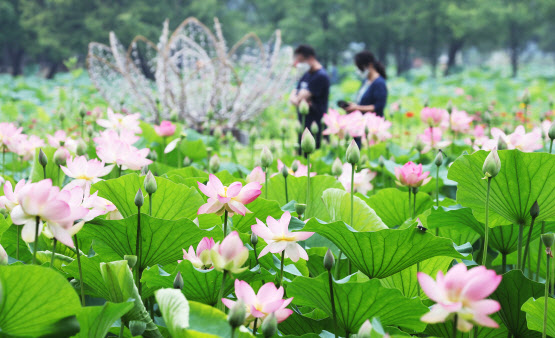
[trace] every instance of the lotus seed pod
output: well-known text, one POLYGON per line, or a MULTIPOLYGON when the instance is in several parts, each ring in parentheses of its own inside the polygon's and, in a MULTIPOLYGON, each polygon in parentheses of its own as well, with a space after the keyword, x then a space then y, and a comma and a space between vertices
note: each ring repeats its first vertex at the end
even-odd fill
POLYGON ((66 164, 67 158, 67 153, 65 149, 63 148, 58 148, 55 152, 53 156, 54 162, 57 166, 64 165, 66 164))
POLYGON ((130 269, 134 268, 137 262, 137 256, 133 255, 124 255, 124 260, 126 260, 130 269))
POLYGON ((306 210, 306 204, 296 203, 295 204, 295 210, 298 215, 303 215, 306 210))
POLYGON ((144 182, 144 186, 145 190, 149 195, 154 194, 157 190, 157 183, 155 178, 151 171, 149 170, 145 178, 144 182))
POLYGON ((140 336, 145 332, 146 328, 146 323, 142 321, 133 320, 129 322, 129 326, 130 332, 132 336, 140 336))
POLYGON ((311 154, 315 149, 316 145, 315 140, 313 136, 308 129, 309 128, 305 128, 301 138, 301 148, 305 154, 311 154))
POLYGON ((184 285, 184 281, 180 271, 179 270, 175 278, 173 283, 173 287, 174 289, 178 289, 182 290, 184 285))
POLYGON ((309 105, 306 100, 302 100, 299 105, 299 111, 301 115, 308 115, 309 111, 309 105))
POLYGON ((271 166, 273 162, 273 157, 271 152, 266 145, 262 150, 260 157, 260 161, 263 168, 267 168, 271 166))
POLYGON ((486 179, 487 178, 492 178, 496 176, 500 172, 501 166, 500 158, 499 158, 496 147, 494 147, 492 151, 490 153, 486 158, 484 162, 483 169, 483 173, 486 179))
POLYGON ((435 159, 434 162, 437 167, 441 166, 443 163, 443 154, 441 150, 439 150, 438 154, 437 154, 435 159))
POLYGON ((549 234, 543 234, 541 235, 541 239, 546 248, 551 248, 553 245, 555 241, 555 234, 551 233, 547 233, 549 234))
POLYGON ((245 322, 246 318, 246 308, 245 303, 241 300, 239 298, 231 308, 228 315, 228 322, 232 329, 235 329, 241 326, 245 322))
POLYGON ((335 263, 335 259, 333 254, 330 249, 328 249, 324 257, 323 262, 324 268, 329 271, 332 269, 335 263))
POLYGON ((38 159, 41 166, 45 167, 48 163, 48 159, 46 155, 43 151, 44 150, 40 149, 38 159))
POLYGON ((137 207, 141 207, 144 203, 144 198, 141 189, 139 189, 136 194, 134 201, 134 202, 137 207))
POLYGON ((338 158, 336 158, 333 163, 332 165, 331 172, 332 170, 332 175, 337 177, 342 175, 343 169, 343 164, 342 164, 340 159, 338 158))
POLYGON ((277 319, 274 313, 272 313, 266 317, 263 322, 261 328, 264 337, 266 338, 273 337, 277 332, 278 322, 277 324, 277 319))
POLYGON ((360 160, 360 151, 358 146, 354 140, 352 140, 346 152, 346 161, 352 165, 357 164, 360 160))

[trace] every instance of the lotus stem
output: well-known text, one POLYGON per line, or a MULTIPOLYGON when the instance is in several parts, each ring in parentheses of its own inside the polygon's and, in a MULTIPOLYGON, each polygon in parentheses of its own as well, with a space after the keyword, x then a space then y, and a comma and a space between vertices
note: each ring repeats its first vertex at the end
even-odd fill
POLYGON ((550 150, 549 153, 552 154, 552 152, 554 140, 551 140, 550 146, 550 150))
POLYGON ((505 273, 507 270, 507 255, 506 253, 502 253, 502 273, 505 273))
POLYGON ((304 214, 306 218, 306 216, 308 213, 310 197, 310 154, 306 154, 307 156, 307 185, 306 204, 306 209, 304 214))
POLYGON ((259 318, 255 318, 253 325, 253 336, 256 336, 257 329, 258 319, 259 318))
POLYGON ((413 202, 413 218, 412 216, 413 220, 416 216, 416 202, 417 192, 417 188, 413 188, 413 193, 414 197, 413 202))
MULTIPOLYGON (((538 250, 537 262, 537 266, 535 280, 537 282, 539 282, 540 273, 541 261, 542 249, 543 243, 540 239, 539 241, 538 250)), ((545 233, 545 221, 542 221, 542 223, 541 234, 545 233)))
POLYGON ((549 295, 550 273, 550 253, 547 253, 546 258, 547 258, 546 267, 546 281, 545 285, 544 304, 544 310, 543 325, 542 338, 546 338, 547 337, 546 332, 547 324, 548 302, 549 295))
MULTIPOLYGON (((288 195, 287 178, 287 177, 284 176, 284 181, 285 193, 286 205, 289 202, 288 195)), ((267 188, 266 189, 267 191, 267 188)))
POLYGON ((118 177, 121 177, 122 169, 122 165, 118 166, 118 177))
POLYGON ((439 166, 436 166, 436 207, 440 208, 439 207, 439 166))
POLYGON ((355 168, 355 164, 351 165, 352 168, 351 173, 351 196, 351 204, 350 225, 353 226, 354 226, 353 222, 354 214, 354 180, 355 168))
POLYGON ((6 149, 6 145, 3 145, 2 154, 2 177, 6 176, 5 175, 5 159, 6 149))
POLYGON ((33 265, 37 264, 36 263, 36 256, 38 248, 38 244, 39 230, 40 220, 39 216, 36 216, 36 217, 35 236, 33 254, 33 265))
POLYGON ((519 228, 518 240, 517 253, 517 268, 521 270, 522 272, 523 268, 522 253, 523 235, 524 225, 520 223, 519 228))
POLYGON ((141 244, 142 240, 141 235, 141 216, 140 207, 138 207, 137 221, 137 225, 136 248, 135 253, 137 256, 137 262, 135 266, 136 280, 136 284, 138 291, 140 297, 141 295, 141 269, 141 255, 142 257, 141 248, 141 244))
POLYGON ((223 234, 224 238, 226 237, 227 233, 227 228, 228 216, 228 212, 226 209, 224 212, 224 217, 223 234))
POLYGON ((122 318, 121 320, 120 330, 119 337, 122 338, 124 337, 124 330, 125 326, 122 318))
POLYGON ((225 309, 222 300, 222 299, 224 296, 224 294, 225 284, 228 272, 225 269, 223 272, 222 281, 221 285, 217 302, 218 306, 216 307, 222 311, 226 310, 225 309))
POLYGON ((333 288, 333 279, 331 271, 332 270, 328 270, 328 277, 330 293, 330 299, 332 311, 334 334, 335 338, 337 338, 338 337, 337 332, 337 324, 336 315, 335 302, 333 288))
POLYGON ((149 194, 149 216, 152 216, 152 195, 154 194, 149 194))
POLYGON ((489 204, 491 185, 491 178, 490 176, 487 180, 487 187, 485 212, 486 212, 485 220, 484 237, 484 245, 482 261, 482 265, 485 266, 487 262, 487 256, 489 233, 489 204))
POLYGON ((452 337, 455 338, 457 337, 457 330, 458 320, 458 316, 456 313, 453 320, 453 324, 452 337))
POLYGON ((339 253, 338 258, 335 265, 335 272, 334 270, 335 278, 338 279, 339 279, 340 267, 339 269, 342 255, 342 251, 340 249, 339 253))
MULTIPOLYGON (((419 298, 421 295, 419 284, 418 282, 417 285, 417 294, 419 298)), ((417 276, 419 271, 420 273, 420 265, 418 261, 416 264, 417 272, 417 276)))
POLYGON ((47 177, 46 170, 46 166, 43 166, 43 179, 46 179, 47 177))
POLYGON ((79 245, 78 241, 77 234, 74 235, 75 246, 77 258, 79 274, 80 282, 80 290, 81 300, 82 306, 85 306, 85 301, 84 284, 82 268, 80 258, 80 254, 79 245))
POLYGON ((282 251, 281 256, 280 273, 280 277, 278 285, 279 288, 282 284, 284 268, 285 252, 285 251, 286 250, 282 251))
POLYGON ((19 225, 16 225, 17 233, 16 251, 16 259, 19 260, 19 248, 20 244, 21 230, 19 225))
POLYGON ((55 237, 53 240, 53 246, 51 258, 50 267, 54 269, 54 263, 56 250, 57 240, 55 237))
POLYGON ((526 241, 523 258, 523 267, 527 266, 526 265, 526 261, 528 260, 529 275, 530 273, 531 275, 531 266, 530 255, 531 257, 529 250, 530 242, 532 235, 533 227, 535 222, 535 218, 533 216, 532 220, 528 234, 528 237, 526 241))
POLYGON ((265 178, 265 187, 264 185, 265 191, 265 199, 268 199, 268 168, 266 167, 264 168, 265 178))
POLYGON ((411 209, 411 218, 415 217, 414 216, 412 212, 411 205, 411 196, 412 192, 411 191, 411 187, 408 187, 408 206, 410 211, 411 209))

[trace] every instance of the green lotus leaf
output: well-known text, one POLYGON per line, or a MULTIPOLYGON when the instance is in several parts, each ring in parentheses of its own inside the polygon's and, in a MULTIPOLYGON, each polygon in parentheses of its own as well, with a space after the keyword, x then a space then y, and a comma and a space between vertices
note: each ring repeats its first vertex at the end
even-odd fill
MULTIPOLYGON (((375 195, 370 196, 367 201, 368 205, 372 208, 386 225, 391 228, 399 226, 404 223, 407 219, 411 218, 414 200, 414 196, 411 197, 411 203, 409 206, 408 193, 395 188, 387 188, 378 191, 375 195)), ((433 206, 433 201, 429 195, 420 191, 416 196, 416 215, 419 215, 428 209, 433 206)))
POLYGON ((90 337, 105 337, 114 322, 123 316, 133 308, 133 302, 113 303, 107 302, 102 306, 95 306, 83 307, 77 315, 77 319, 79 322, 81 330, 76 337, 81 337, 85 338, 90 337))
MULTIPOLYGON (((543 332, 544 309, 545 305, 545 298, 543 297, 535 299, 535 297, 529 299, 523 304, 521 309, 526 313, 526 317, 528 329, 536 331, 543 332)), ((548 298, 547 319, 546 332, 547 336, 555 337, 555 298, 548 298)))
POLYGON ((351 224, 351 194, 341 189, 331 188, 323 192, 322 198, 329 214, 329 218, 334 221, 342 221, 349 225, 354 229, 358 231, 376 231, 388 228, 372 208, 357 196, 353 196, 353 219, 351 224))

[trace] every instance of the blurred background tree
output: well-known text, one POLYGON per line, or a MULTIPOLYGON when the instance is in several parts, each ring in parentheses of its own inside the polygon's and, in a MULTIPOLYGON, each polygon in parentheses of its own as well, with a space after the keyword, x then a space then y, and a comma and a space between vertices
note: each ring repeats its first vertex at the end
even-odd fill
POLYGON ((113 30, 125 46, 137 35, 143 35, 154 41, 158 39, 163 21, 168 17, 172 30, 188 16, 195 16, 209 27, 213 27, 213 18, 218 16, 227 40, 232 44, 249 31, 254 31, 266 40, 276 28, 281 29, 284 42, 291 45, 309 43, 315 47, 321 60, 327 67, 351 61, 352 53, 362 48, 370 49, 385 63, 394 67, 398 75, 407 71, 418 61, 425 60, 430 66, 432 75, 437 76, 441 60, 446 59, 441 66, 445 75, 455 71, 462 52, 474 49, 486 54, 498 50, 506 51, 510 58, 513 76, 517 75, 523 53, 532 46, 540 52, 555 53, 555 0, 423 0, 419 1, 399 0, 308 0, 300 2, 293 0, 156 0, 0 0, 0 72, 9 72, 15 75, 21 74, 24 66, 38 64, 48 78, 64 68, 63 60, 76 56, 83 65, 90 41, 108 42, 108 33, 113 30))

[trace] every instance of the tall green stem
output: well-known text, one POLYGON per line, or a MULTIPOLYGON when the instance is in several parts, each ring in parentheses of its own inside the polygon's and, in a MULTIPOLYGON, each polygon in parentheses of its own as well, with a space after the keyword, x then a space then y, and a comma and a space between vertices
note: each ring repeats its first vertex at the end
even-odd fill
POLYGON ((456 313, 453 320, 453 324, 452 337, 455 338, 457 337, 457 330, 458 320, 458 316, 456 313))
POLYGON ((554 140, 551 140, 550 147, 550 152, 548 153, 552 154, 552 152, 554 140))
MULTIPOLYGON (((525 247, 524 251, 523 260, 523 269, 526 265, 527 258, 528 260, 530 255, 529 249, 530 243, 530 242, 532 235, 533 227, 535 222, 535 218, 532 218, 532 220, 528 234, 528 238, 527 238, 525 247)), ((531 274, 531 262, 529 262, 528 265, 529 270, 529 274, 531 274)))
POLYGON ((338 336, 337 331, 337 324, 336 315, 335 302, 333 288, 333 279, 331 271, 328 271, 328 277, 330 293, 330 299, 332 311, 333 325, 335 338, 339 337, 338 336))
POLYGON ((222 281, 221 285, 217 302, 218 306, 216 307, 222 311, 226 310, 225 309, 222 300, 224 297, 225 284, 228 272, 225 269, 223 272, 222 281))
POLYGON ((340 249, 339 253, 338 258, 335 265, 335 272, 334 270, 335 278, 338 279, 339 279, 340 267, 341 259, 342 255, 342 251, 340 249))
POLYGON ((19 248, 20 244, 21 230, 19 225, 16 225, 17 233, 17 243, 16 252, 16 259, 19 260, 19 248))
MULTIPOLYGON (((540 272, 541 262, 541 258, 543 242, 542 242, 540 238, 538 248, 537 264, 535 280, 537 282, 539 282, 540 272)), ((541 234, 545 233, 545 221, 542 221, 542 223, 541 234)))
POLYGON ((181 152, 180 147, 181 141, 179 141, 177 145, 177 166, 178 170, 182 166, 183 162, 181 159, 181 152))
POLYGON ((149 194, 149 216, 152 216, 152 195, 154 194, 149 194))
POLYGON ((522 250, 523 239, 523 235, 524 225, 520 223, 519 228, 518 238, 518 242, 517 251, 518 249, 517 256, 517 268, 522 271, 523 269, 522 250))
POLYGON ((416 216, 416 200, 417 192, 416 188, 413 188, 413 209, 412 216, 413 220, 416 216))
POLYGON ((436 207, 440 208, 439 207, 439 166, 436 166, 437 170, 436 168, 436 207))
MULTIPOLYGON (((417 292, 419 298, 421 296, 420 287, 418 283, 417 284, 417 292)), ((419 271, 420 273, 420 266, 419 262, 416 263, 417 271, 417 276, 419 271)))
POLYGON ((279 288, 282 284, 283 277, 284 265, 285 255, 285 251, 286 250, 282 251, 281 256, 280 273, 280 277, 278 285, 279 288))
POLYGON ((354 178, 355 170, 355 166, 354 164, 350 166, 352 167, 351 174, 351 203, 350 226, 353 227, 354 227, 353 221, 354 213, 354 178))
POLYGON ((305 215, 309 214, 308 213, 310 197, 310 169, 311 171, 310 164, 310 154, 307 154, 307 185, 306 202, 306 206, 305 215))
POLYGON ((546 332, 547 323, 548 305, 549 292, 550 276, 550 254, 548 253, 546 259, 547 257, 546 268, 546 279, 545 288, 544 301, 545 299, 544 306, 543 328, 542 334, 542 338, 546 338, 547 337, 546 332))
POLYGON ((485 211, 486 213, 485 219, 484 240, 484 247, 482 257, 482 265, 485 266, 487 262, 487 256, 489 233, 489 201, 490 197, 491 181, 492 177, 489 177, 487 181, 486 205, 485 211))
POLYGON ((79 275, 80 281, 79 279, 81 300, 82 306, 85 306, 85 302, 84 283, 82 269, 80 258, 79 242, 78 241, 77 235, 74 235, 74 239, 75 243, 76 251, 78 265, 79 275))
POLYGON ((253 336, 256 336, 258 323, 258 318, 255 318, 253 325, 253 336))
POLYGON ((228 216, 228 212, 226 209, 224 212, 224 219, 223 234, 224 238, 226 237, 227 233, 227 228, 228 216))
POLYGON ((265 199, 268 199, 268 168, 266 167, 264 168, 265 180, 265 186, 264 184, 265 192, 265 199))
POLYGON ((56 250, 57 240, 55 237, 53 240, 53 247, 51 257, 50 267, 54 269, 54 263, 56 250))
POLYGON ((415 217, 414 216, 412 212, 411 203, 412 188, 410 187, 408 187, 408 207, 410 211, 411 209, 411 218, 415 217))
POLYGON ((287 177, 284 176, 284 181, 285 195, 286 203, 288 203, 289 202, 288 197, 288 192, 287 181, 287 177))
POLYGON ((33 265, 37 264, 36 263, 36 256, 38 248, 39 232, 40 219, 39 216, 36 216, 36 217, 35 236, 33 252, 33 265))
POLYGON ((138 291, 139 295, 141 295, 141 260, 142 253, 141 252, 141 240, 142 242, 141 233, 141 216, 140 207, 138 207, 137 222, 136 248, 135 253, 137 257, 137 261, 135 267, 136 280, 136 284, 138 291))
POLYGON ((5 175, 5 159, 6 149, 6 145, 3 145, 2 152, 2 177, 6 176, 5 175))

